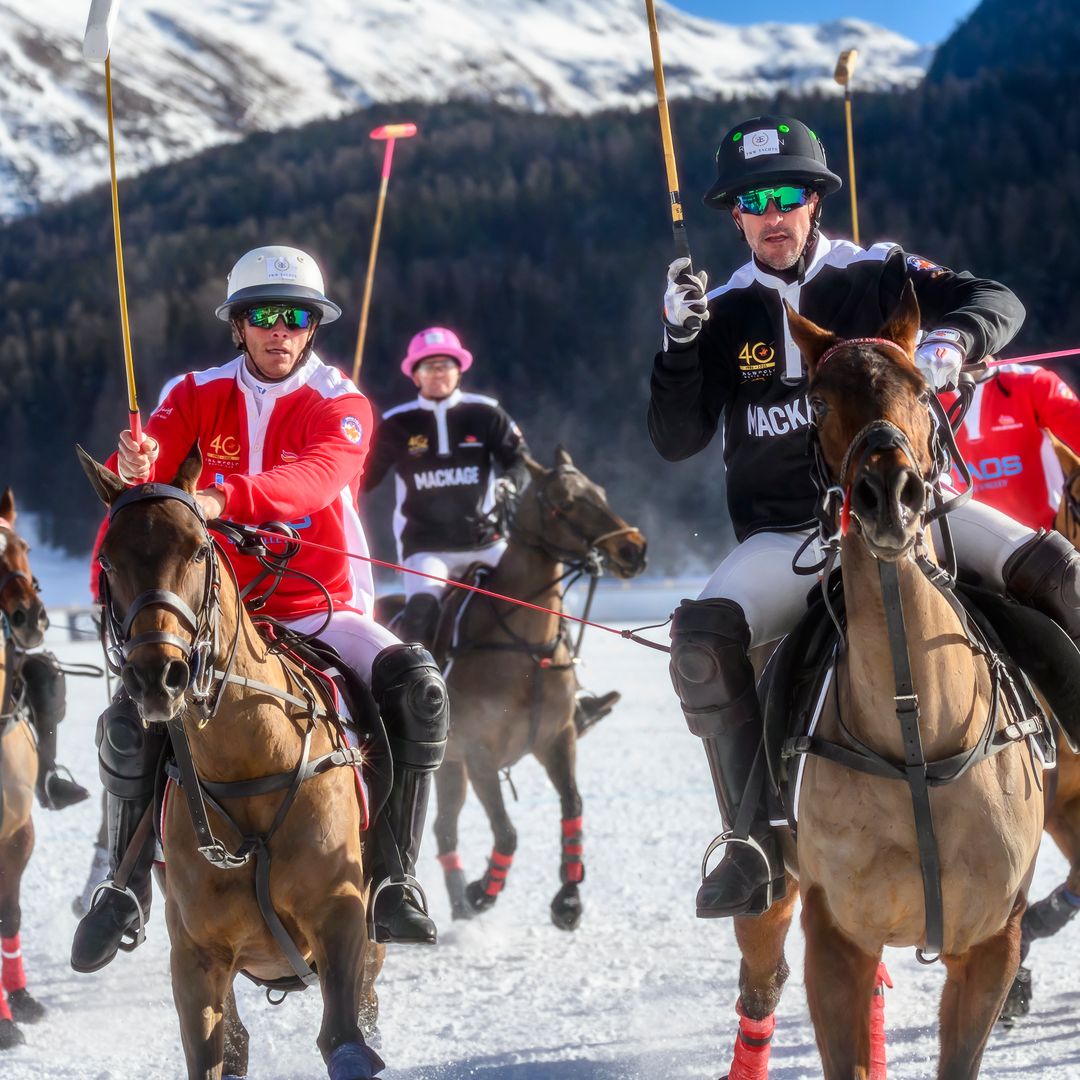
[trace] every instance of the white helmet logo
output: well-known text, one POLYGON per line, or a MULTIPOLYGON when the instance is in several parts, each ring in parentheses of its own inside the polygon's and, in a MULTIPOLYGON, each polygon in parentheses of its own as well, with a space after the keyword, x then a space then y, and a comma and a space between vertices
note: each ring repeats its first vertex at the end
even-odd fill
POLYGON ((441 344, 444 342, 444 334, 440 331, 429 331, 424 336, 424 342, 426 345, 441 344))
POLYGON ((282 280, 295 281, 298 275, 298 271, 292 259, 284 256, 277 256, 267 268, 267 280, 282 280))

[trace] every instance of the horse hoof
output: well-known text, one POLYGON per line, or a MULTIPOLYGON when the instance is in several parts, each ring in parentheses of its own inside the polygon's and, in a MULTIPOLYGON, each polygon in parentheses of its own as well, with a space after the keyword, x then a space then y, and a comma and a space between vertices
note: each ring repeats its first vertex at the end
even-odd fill
POLYGON ((13 1020, 17 1023, 30 1024, 38 1023, 45 1015, 46 1011, 44 1006, 30 995, 26 988, 18 990, 11 991, 8 996, 9 1005, 13 1020))
POLYGON ((385 1066, 380 1056, 369 1047, 361 1043, 341 1044, 327 1059, 327 1069, 330 1080, 375 1080, 378 1074, 385 1066))
POLYGON ((554 925, 560 929, 570 931, 577 929, 581 921, 584 909, 577 885, 570 882, 561 888, 551 903, 551 915, 554 925))
POLYGON ((1021 965, 1007 996, 1002 1008, 999 1020, 1004 1027, 1011 1027, 1016 1019, 1029 1013, 1032 994, 1032 976, 1030 970, 1021 965))
POLYGON ((0 1050, 7 1050, 25 1043, 25 1037, 13 1021, 6 1019, 0 1019, 0 1050))
POLYGON ((493 906, 497 897, 487 893, 482 882, 478 880, 469 884, 465 891, 465 898, 473 915, 484 912, 493 906))
POLYGON ((471 905, 468 901, 462 898, 462 900, 451 904, 451 916, 453 921, 464 920, 470 920, 478 913, 471 905))

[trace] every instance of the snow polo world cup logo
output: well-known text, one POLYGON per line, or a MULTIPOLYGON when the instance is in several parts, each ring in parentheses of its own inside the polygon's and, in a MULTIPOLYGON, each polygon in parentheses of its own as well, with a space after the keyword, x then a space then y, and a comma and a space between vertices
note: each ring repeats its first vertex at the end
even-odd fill
POLYGON ((341 422, 341 427, 342 433, 346 440, 355 445, 359 445, 362 440, 363 434, 362 426, 359 420, 353 416, 345 416, 341 422))

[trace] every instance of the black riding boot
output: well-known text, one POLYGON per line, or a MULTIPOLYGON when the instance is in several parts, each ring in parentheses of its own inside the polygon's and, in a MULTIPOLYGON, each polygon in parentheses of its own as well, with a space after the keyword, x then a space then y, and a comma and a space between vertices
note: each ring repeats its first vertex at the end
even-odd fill
POLYGON ((394 779, 391 794, 375 826, 379 852, 371 879, 378 883, 373 916, 376 942, 435 944, 438 931, 422 906, 412 875, 422 839, 432 772, 441 764, 447 736, 449 711, 446 688, 438 668, 426 649, 413 643, 390 646, 378 655, 372 668, 372 691, 388 733, 394 764, 394 779))
POLYGON ((610 713, 621 698, 621 694, 617 690, 601 695, 579 688, 575 695, 575 713, 574 720, 577 736, 581 737, 585 732, 610 713))
POLYGON ((761 914, 785 892, 785 873, 778 839, 769 824, 765 800, 763 760, 759 760, 762 738, 762 722, 752 666, 748 656, 750 633, 742 609, 731 600, 714 599, 682 602, 672 620, 671 676, 691 732, 703 740, 719 807, 728 832, 737 831, 737 839, 726 844, 724 857, 704 879, 697 895, 697 916, 703 918, 761 914))
POLYGON ((66 691, 65 676, 55 656, 50 652, 36 652, 25 655, 21 669, 21 676, 25 686, 32 720, 37 736, 39 765, 36 786, 36 794, 41 805, 48 809, 59 810, 88 799, 88 791, 73 780, 67 769, 56 764, 57 726, 64 717, 66 708, 66 691))
POLYGON ((1041 531, 1011 555, 1003 567, 1003 577, 1007 595, 1021 604, 1032 607, 1055 621, 1080 648, 1080 554, 1066 538, 1058 533, 1041 531))
POLYGON ((419 642, 429 650, 433 648, 440 607, 440 599, 429 593, 417 593, 409 599, 393 625, 394 632, 405 642, 419 642))
MULTIPOLYGON (((123 694, 100 717, 97 738, 101 779, 107 791, 107 817, 111 872, 114 877, 144 813, 153 800, 156 771, 167 735, 163 729, 145 729, 134 703, 123 694)), ((78 972, 93 972, 107 965, 121 948, 128 952, 143 941, 142 929, 149 915, 152 892, 151 876, 155 839, 153 831, 149 832, 123 890, 105 883, 97 894, 89 912, 79 921, 72 944, 71 965, 78 972)))

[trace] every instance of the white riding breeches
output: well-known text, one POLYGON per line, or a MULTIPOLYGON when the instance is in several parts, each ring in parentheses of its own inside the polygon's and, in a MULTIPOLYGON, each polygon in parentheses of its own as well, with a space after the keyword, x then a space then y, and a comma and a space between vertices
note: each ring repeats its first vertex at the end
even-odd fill
POLYGON ((318 633, 319 639, 332 646, 367 685, 371 684, 372 666, 378 654, 391 645, 400 644, 400 639, 378 623, 369 615, 347 610, 335 610, 326 629, 318 631, 325 619, 325 615, 313 615, 290 621, 282 620, 285 625, 302 634, 318 633))
MULTIPOLYGON (((707 582, 698 599, 727 598, 741 605, 751 631, 751 646, 776 640, 790 632, 806 609, 806 595, 817 582, 814 576, 798 576, 792 569, 792 558, 811 532, 764 532, 753 535, 729 553, 707 582)), ((1002 570, 1010 555, 1035 535, 1032 530, 991 507, 971 500, 948 514, 959 567, 976 575, 989 588, 1004 589, 1002 570)), ((816 536, 799 561, 809 567, 821 562, 823 552, 816 536)))
MULTIPOLYGON (((402 564, 405 568, 457 581, 469 566, 478 561, 491 568, 497 565, 506 549, 508 543, 504 540, 499 540, 483 547, 458 551, 438 552, 416 552, 405 559, 402 564)), ((413 596, 422 593, 441 596, 446 587, 445 583, 406 572, 404 576, 404 588, 407 601, 413 596)))

